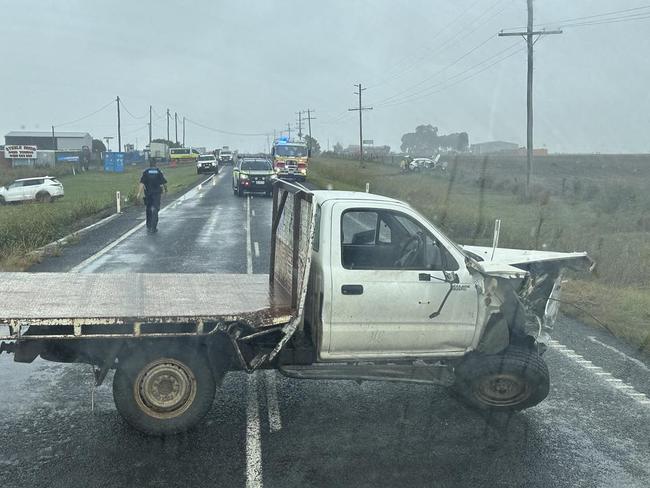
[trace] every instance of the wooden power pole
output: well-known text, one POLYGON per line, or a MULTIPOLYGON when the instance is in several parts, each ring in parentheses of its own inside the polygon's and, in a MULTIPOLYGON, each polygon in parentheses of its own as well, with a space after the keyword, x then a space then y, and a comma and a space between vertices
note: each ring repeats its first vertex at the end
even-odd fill
POLYGON ((359 134, 360 166, 363 166, 363 126, 362 115, 363 111, 370 110, 374 109, 371 107, 362 107, 362 92, 366 90, 365 88, 362 88, 362 84, 361 83, 354 85, 358 88, 358 92, 353 92, 358 95, 358 107, 347 109, 350 111, 359 111, 359 134))
POLYGON ((525 196, 527 200, 530 196, 530 180, 533 162, 533 46, 541 36, 552 34, 561 34, 563 30, 555 30, 549 31, 545 30, 533 31, 533 0, 527 0, 527 7, 528 15, 527 30, 524 32, 500 32, 499 37, 521 36, 526 40, 528 53, 527 56, 527 152, 526 173, 525 196))

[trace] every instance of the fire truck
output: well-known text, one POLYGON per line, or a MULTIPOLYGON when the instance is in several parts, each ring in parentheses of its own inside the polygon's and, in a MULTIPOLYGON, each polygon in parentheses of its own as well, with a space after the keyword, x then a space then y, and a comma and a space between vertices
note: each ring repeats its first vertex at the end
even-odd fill
POLYGON ((280 138, 274 141, 271 151, 273 162, 273 167, 278 177, 284 179, 290 179, 298 181, 305 181, 306 179, 309 159, 311 155, 307 143, 300 141, 292 141, 287 138, 280 138))

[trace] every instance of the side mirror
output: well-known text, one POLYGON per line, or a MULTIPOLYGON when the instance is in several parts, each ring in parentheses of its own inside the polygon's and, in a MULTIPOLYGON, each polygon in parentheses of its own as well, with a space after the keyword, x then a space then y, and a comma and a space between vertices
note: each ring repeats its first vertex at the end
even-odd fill
POLYGON ((443 271, 444 276, 446 281, 452 284, 456 284, 459 283, 459 278, 457 274, 453 271, 443 271))

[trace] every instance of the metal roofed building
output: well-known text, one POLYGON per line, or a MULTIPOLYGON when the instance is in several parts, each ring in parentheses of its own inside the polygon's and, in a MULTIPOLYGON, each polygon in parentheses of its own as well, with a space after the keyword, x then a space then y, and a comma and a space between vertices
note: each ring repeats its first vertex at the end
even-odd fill
POLYGON ((85 146, 92 149, 92 136, 86 132, 65 132, 55 131, 53 139, 52 132, 40 131, 12 131, 5 135, 5 145, 34 145, 40 150, 79 151, 85 146))

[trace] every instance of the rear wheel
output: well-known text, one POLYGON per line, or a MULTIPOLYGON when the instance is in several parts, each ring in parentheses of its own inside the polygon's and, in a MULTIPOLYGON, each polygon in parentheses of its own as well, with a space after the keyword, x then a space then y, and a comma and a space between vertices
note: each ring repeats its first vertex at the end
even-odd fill
POLYGON ((546 364, 539 354, 535 351, 517 347, 511 347, 497 355, 473 354, 467 357, 456 369, 456 382, 453 388, 469 405, 482 410, 513 411, 522 410, 536 405, 545 399, 549 392, 549 372, 546 364))
POLYGON ((216 389, 216 384, 207 357, 203 354, 188 348, 170 347, 168 351, 163 348, 135 351, 131 354, 119 358, 119 365, 113 381, 113 390, 114 400, 118 411, 127 422, 135 428, 147 434, 161 436, 177 434, 193 427, 207 414, 212 405, 216 389))
POLYGON ((238 186, 237 189, 237 194, 239 197, 243 197, 244 196, 244 192, 241 186, 238 186))
POLYGON ((39 202, 44 203, 48 203, 53 201, 53 199, 51 195, 47 192, 39 192, 36 196, 36 200, 39 202))

